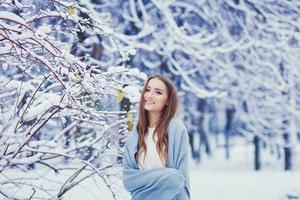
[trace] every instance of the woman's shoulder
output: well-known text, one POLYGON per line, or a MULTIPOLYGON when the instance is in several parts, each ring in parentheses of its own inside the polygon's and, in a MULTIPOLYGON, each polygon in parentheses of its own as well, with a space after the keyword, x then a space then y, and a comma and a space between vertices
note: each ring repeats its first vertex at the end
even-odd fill
MULTIPOLYGON (((176 148, 181 146, 179 145, 183 142, 181 141, 186 141, 188 137, 188 133, 185 125, 182 119, 178 118, 175 118, 170 121, 169 126, 168 133, 169 145, 174 147, 176 148)), ((172 147, 171 149, 173 149, 172 147)))
POLYGON ((185 129, 186 129, 186 127, 182 119, 178 117, 173 117, 175 118, 172 118, 169 124, 169 129, 181 131, 185 129))
POLYGON ((187 129, 182 119, 180 118, 174 117, 176 118, 172 118, 169 124, 168 131, 169 135, 169 139, 174 138, 176 140, 181 140, 179 139, 183 137, 183 136, 187 134, 187 129), (170 138, 170 133, 173 136, 171 137, 170 138))

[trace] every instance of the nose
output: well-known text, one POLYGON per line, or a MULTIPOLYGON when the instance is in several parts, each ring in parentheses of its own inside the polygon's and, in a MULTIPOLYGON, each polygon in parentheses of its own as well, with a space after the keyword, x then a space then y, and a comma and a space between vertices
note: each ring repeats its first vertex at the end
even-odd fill
POLYGON ((152 99, 153 95, 153 92, 151 91, 149 91, 145 93, 145 98, 150 99, 152 99))

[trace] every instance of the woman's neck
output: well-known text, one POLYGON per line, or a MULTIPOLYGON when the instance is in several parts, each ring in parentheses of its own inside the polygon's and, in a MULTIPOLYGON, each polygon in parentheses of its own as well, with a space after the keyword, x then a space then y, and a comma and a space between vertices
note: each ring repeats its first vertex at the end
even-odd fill
POLYGON ((160 118, 161 113, 152 112, 148 112, 149 126, 150 128, 154 128, 155 127, 157 123, 160 118))

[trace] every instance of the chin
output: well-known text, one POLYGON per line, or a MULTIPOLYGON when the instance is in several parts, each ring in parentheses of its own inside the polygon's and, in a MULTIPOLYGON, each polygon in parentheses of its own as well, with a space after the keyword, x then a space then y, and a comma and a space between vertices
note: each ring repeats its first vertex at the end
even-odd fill
POLYGON ((150 107, 148 106, 144 106, 144 109, 147 111, 153 111, 154 110, 150 105, 150 107))
POLYGON ((148 111, 152 111, 152 109, 150 108, 144 107, 144 110, 148 111))

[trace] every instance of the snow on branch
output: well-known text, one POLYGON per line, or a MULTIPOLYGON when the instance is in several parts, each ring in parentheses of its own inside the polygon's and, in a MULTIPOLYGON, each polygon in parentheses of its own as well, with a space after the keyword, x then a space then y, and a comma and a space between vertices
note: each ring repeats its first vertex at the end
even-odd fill
POLYGON ((163 71, 170 72, 178 81, 181 87, 185 91, 194 93, 196 97, 211 99, 218 98, 217 103, 227 107, 233 106, 238 113, 242 113, 238 119, 249 126, 243 130, 252 136, 256 135, 272 139, 277 138, 276 142, 290 146, 295 144, 297 121, 299 121, 299 77, 300 47, 299 43, 300 39, 300 15, 299 2, 282 0, 274 1, 261 1, 257 0, 247 1, 159 1, 133 1, 122 2, 110 0, 90 7, 99 10, 111 10, 114 24, 123 33, 119 33, 115 36, 122 42, 137 47, 136 53, 131 62, 131 66, 140 67, 154 72, 158 67, 163 71), (292 139, 288 141, 283 138, 288 132, 292 139), (288 114, 283 114, 288 110, 288 114))
POLYGON ((33 1, 31 5, 21 1, 13 1, 0 5, 0 73, 0 86, 1 90, 0 101, 0 143, 2 147, 0 151, 0 180, 1 184, 0 195, 9 198, 39 198, 43 199, 60 198, 66 195, 76 187, 81 186, 83 182, 93 178, 106 187, 113 199, 122 198, 121 184, 114 185, 120 173, 119 165, 122 154, 122 148, 128 129, 132 128, 134 110, 128 101, 128 110, 121 110, 122 103, 127 98, 136 101, 140 84, 147 77, 137 69, 131 69, 121 66, 134 51, 132 46, 121 44, 117 41, 109 24, 100 23, 107 20, 107 11, 97 15, 103 18, 95 18, 87 9, 76 2, 64 1, 33 1), (82 35, 88 33, 99 39, 90 42, 109 41, 118 47, 107 54, 109 46, 105 47, 100 51, 94 49, 92 53, 108 58, 104 60, 94 57, 97 62, 90 62, 91 57, 78 54, 75 50, 81 43, 82 35), (47 170, 47 175, 41 176, 32 172, 47 170), (13 185, 23 186, 19 192, 14 189, 13 185), (58 176, 57 181, 50 181, 53 175, 58 176), (45 186, 39 187, 44 181, 48 182, 45 186), (32 177, 26 177, 27 172, 32 177), (30 188, 35 188, 33 193, 30 188))

